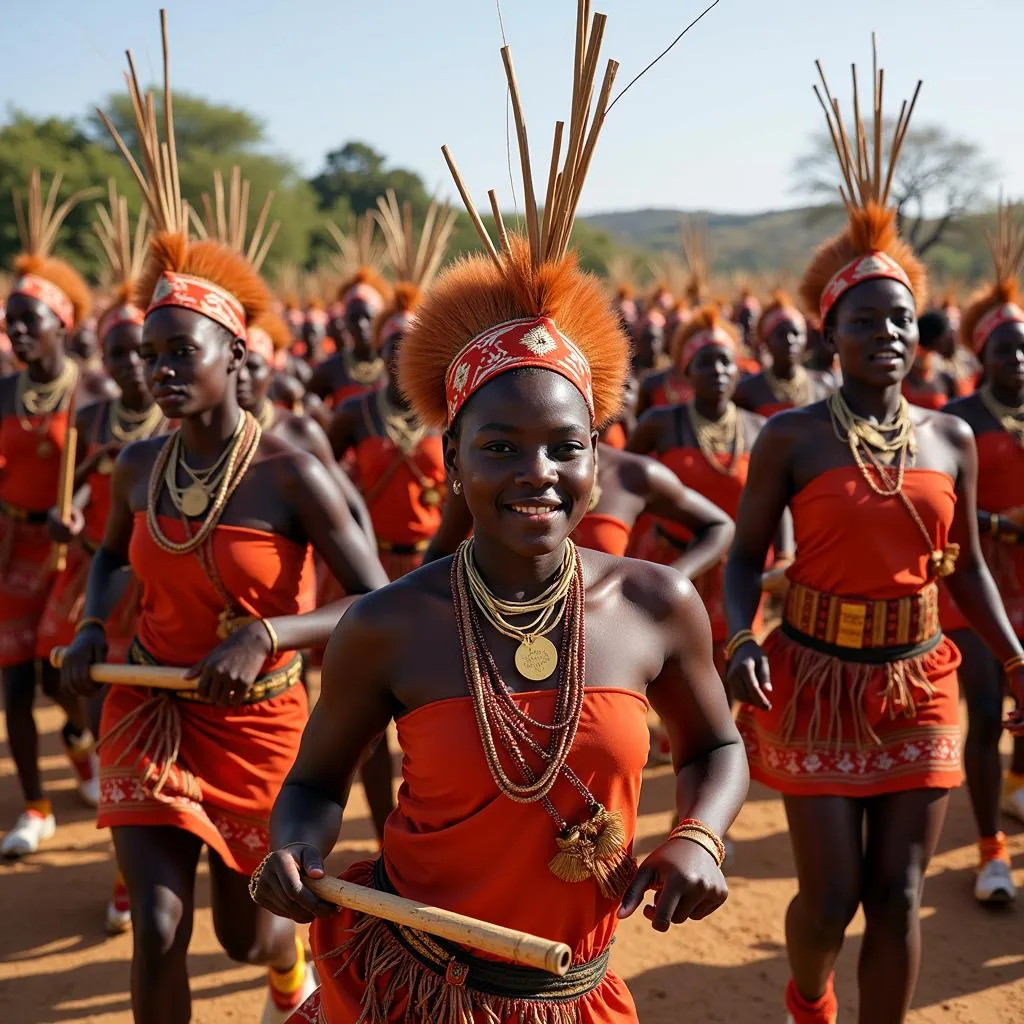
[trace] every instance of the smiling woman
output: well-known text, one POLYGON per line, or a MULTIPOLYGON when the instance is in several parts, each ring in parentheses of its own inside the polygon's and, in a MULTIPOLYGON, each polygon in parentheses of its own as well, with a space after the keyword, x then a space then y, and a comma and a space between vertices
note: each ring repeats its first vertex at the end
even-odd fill
MULTIPOLYGON (((499 252, 464 194, 489 254, 460 261, 439 277, 404 336, 399 357, 401 387, 423 424, 444 431, 444 460, 450 489, 465 496, 474 534, 454 556, 432 562, 355 606, 333 638, 324 662, 324 680, 346 679, 345 694, 329 685, 313 713, 293 770, 274 809, 271 854, 253 879, 255 897, 266 909, 313 924, 310 941, 323 963, 321 992, 301 1013, 331 1024, 487 1020, 495 1024, 636 1024, 636 1012, 625 985, 607 966, 617 919, 636 912, 651 888, 656 896, 645 912, 657 930, 712 914, 727 898, 720 839, 743 799, 747 780, 743 752, 713 665, 707 618, 690 584, 672 570, 577 548, 569 538, 588 510, 595 482, 597 430, 617 413, 629 358, 617 321, 597 281, 581 273, 567 245, 582 178, 574 171, 592 98, 580 65, 562 197, 553 178, 543 219, 536 210, 526 156, 529 240, 499 232, 499 252), (346 878, 470 916, 566 943, 573 951, 572 967, 562 979, 487 959, 416 932, 318 901, 303 879, 323 877, 323 859, 337 840, 349 788, 364 749, 395 719, 404 756, 398 807, 388 820, 380 859, 353 866, 346 878), (648 704, 660 711, 671 738, 681 825, 637 868, 631 855, 641 774, 648 752, 648 704)), ((580 23, 578 57, 594 70, 604 19, 598 14, 594 27, 580 23)), ((613 64, 592 119, 591 153, 609 97, 613 64)), ((510 54, 504 51, 507 73, 517 98, 510 54)))
MULTIPOLYGON (((269 306, 267 289, 246 256, 218 240, 190 241, 187 211, 180 197, 173 137, 161 141, 150 96, 144 101, 133 74, 130 78, 146 175, 130 157, 156 229, 135 294, 145 314, 140 347, 151 392, 164 416, 181 422, 171 434, 137 441, 122 450, 112 472, 106 533, 90 567, 83 620, 63 662, 63 683, 72 693, 90 693, 90 667, 107 659, 106 622, 117 598, 120 570, 130 565, 143 590, 129 661, 183 667, 195 688, 177 694, 128 685, 113 688, 103 704, 99 825, 112 828, 117 858, 129 892, 133 922, 132 1007, 137 1022, 179 1024, 191 1016, 187 962, 198 857, 208 847, 216 933, 231 958, 270 967, 264 1023, 283 1021, 314 985, 293 925, 253 906, 246 880, 265 850, 271 804, 297 749, 308 711, 297 650, 325 644, 346 607, 339 602, 314 610, 307 547, 311 544, 351 594, 361 594, 387 581, 328 471, 316 458, 263 431, 260 421, 238 406, 237 376, 248 355, 248 331, 269 306)), ((172 99, 165 79, 164 109, 172 122, 172 99)))
MULTIPOLYGON (((803 280, 803 298, 820 313, 825 340, 838 354, 844 384, 831 399, 769 418, 754 447, 726 577, 726 609, 730 631, 728 685, 745 706, 739 718, 754 776, 784 795, 800 888, 787 913, 787 946, 792 976, 784 998, 794 1024, 834 1024, 837 1012, 831 972, 848 926, 860 904, 866 919, 860 965, 861 1021, 892 1024, 905 1020, 921 955, 918 913, 926 867, 938 840, 950 789, 961 781, 956 670, 960 653, 940 632, 937 581, 942 578, 978 632, 1010 669, 1018 692, 1024 682, 1023 658, 981 555, 975 514, 977 461, 973 436, 962 420, 909 406, 899 391, 918 346, 917 308, 926 300, 925 271, 898 234, 887 191, 910 115, 905 104, 886 160, 882 156, 881 71, 875 77, 874 132, 829 121, 843 175, 849 227, 817 253, 803 280), (797 544, 782 625, 760 646, 751 628, 760 595, 760 568, 785 508, 792 510, 797 544), (856 157, 845 140, 858 141, 856 157)), ((826 112, 839 110, 828 94, 826 112)))

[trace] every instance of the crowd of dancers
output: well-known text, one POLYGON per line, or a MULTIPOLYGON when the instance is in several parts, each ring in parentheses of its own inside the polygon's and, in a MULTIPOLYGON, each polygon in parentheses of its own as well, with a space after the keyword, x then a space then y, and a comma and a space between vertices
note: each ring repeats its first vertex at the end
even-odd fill
POLYGON ((33 703, 38 686, 64 709, 63 741, 82 795, 114 838, 107 927, 132 932, 131 1005, 136 1022, 182 1024, 192 1016, 187 962, 199 854, 208 850, 214 932, 229 957, 269 969, 264 1021, 627 1024, 638 1019, 627 987, 607 965, 617 921, 642 908, 656 930, 710 915, 726 900, 727 833, 754 778, 783 795, 799 885, 784 921, 791 980, 778 1006, 796 1024, 835 1024, 833 968, 854 913, 866 914, 859 974, 862 1024, 904 1021, 921 959, 918 907, 950 795, 965 771, 979 836, 976 900, 1009 903, 1016 895, 1001 814, 1024 821, 1024 740, 1003 777, 998 742, 1024 722, 1004 701, 1024 697, 1024 312, 1017 297, 1024 233, 1011 207, 1000 207, 991 238, 993 273, 969 298, 930 302, 924 267, 898 233, 889 191, 917 93, 883 140, 882 72, 848 118, 821 79, 849 224, 815 253, 796 288, 720 294, 703 230, 683 227, 687 281, 659 280, 644 291, 580 272, 571 229, 618 65, 597 75, 604 18, 579 5, 571 118, 557 128, 546 189, 534 181, 510 53, 505 55, 522 158, 525 231, 507 231, 492 192, 489 230, 448 151, 444 151, 483 251, 445 264, 455 214, 433 203, 421 222, 390 193, 338 244, 346 275, 328 294, 282 294, 260 276, 274 237, 268 201, 250 226, 248 183, 217 177, 201 216, 181 198, 169 81, 159 117, 133 77, 137 152, 108 125, 144 199, 137 222, 113 187, 95 209, 106 282, 96 293, 52 249, 72 205, 37 172, 16 204, 22 247, 5 305, 7 376, 0 377, 0 650, 8 740, 25 806, 0 843, 11 859, 43 849, 58 827, 40 775, 33 703), (347 880, 569 945, 569 971, 550 977, 317 896, 355 778, 362 780, 381 842, 379 855, 348 870, 347 880), (676 806, 663 843, 637 865, 631 854, 642 772, 651 757, 677 772, 676 806), (390 724, 402 751, 402 787, 392 798, 390 724), (114 664, 130 682, 101 686, 94 677, 114 664), (320 668, 320 699, 310 712, 306 682, 320 668), (311 923, 312 964, 296 924, 311 923), (961 743, 960 696, 970 723, 961 743))

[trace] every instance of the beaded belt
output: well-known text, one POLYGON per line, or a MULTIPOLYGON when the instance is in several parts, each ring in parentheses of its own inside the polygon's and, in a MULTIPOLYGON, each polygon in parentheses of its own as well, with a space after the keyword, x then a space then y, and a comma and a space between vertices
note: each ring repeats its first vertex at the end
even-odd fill
POLYGON ((401 544, 378 540, 378 552, 397 555, 410 555, 419 554, 425 552, 429 545, 429 540, 423 540, 412 543, 401 544))
MULTIPOLYGON (((564 977, 556 977, 541 970, 487 960, 470 955, 463 948, 410 928, 384 921, 397 942, 424 968, 454 984, 484 995, 504 999, 546 1003, 567 1003, 578 999, 598 988, 607 973, 611 947, 607 948, 593 960, 572 966, 564 977)), ((386 873, 381 858, 373 866, 373 887, 379 891, 397 894, 386 873)))
MULTIPOLYGON (((256 704, 277 696, 286 691, 302 679, 303 663, 301 658, 297 653, 293 658, 279 668, 257 679, 249 690, 242 705, 256 704)), ((135 637, 132 642, 128 652, 128 659, 131 663, 139 665, 157 665, 161 663, 150 654, 135 637)), ((211 703, 209 699, 195 691, 177 690, 168 692, 176 699, 207 704, 211 703)))
POLYGON ((938 588, 934 581, 915 594, 888 600, 875 600, 829 594, 795 582, 789 586, 781 631, 791 639, 814 650, 852 662, 879 663, 919 656, 935 647, 942 636, 939 620, 938 588))
POLYGON ((43 525, 48 522, 48 510, 40 511, 27 510, 0 500, 0 515, 12 521, 34 525, 43 525))

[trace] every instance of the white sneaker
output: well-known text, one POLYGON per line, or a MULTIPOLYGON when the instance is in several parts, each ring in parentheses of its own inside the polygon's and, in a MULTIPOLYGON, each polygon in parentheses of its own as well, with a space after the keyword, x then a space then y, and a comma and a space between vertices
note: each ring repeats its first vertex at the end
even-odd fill
POLYGON ((1002 809, 1004 813, 1014 818, 1019 822, 1024 824, 1024 787, 1020 787, 1012 793, 1005 795, 1002 804, 1002 809))
POLYGON ((993 859, 984 863, 979 870, 975 886, 974 894, 977 902, 987 904, 1003 904, 1011 902, 1016 899, 1016 888, 1012 879, 1010 867, 1003 859, 993 859))
POLYGON ((80 779, 78 783, 78 792, 81 800, 88 806, 92 808, 97 808, 100 801, 99 762, 96 754, 92 752, 90 756, 93 772, 92 777, 88 779, 80 779))
POLYGON ((106 929, 110 935, 124 934, 131 928, 131 918, 129 898, 126 887, 119 877, 115 882, 112 894, 106 908, 106 929))
POLYGON ((261 1024, 285 1024, 296 1011, 316 990, 318 986, 318 979, 312 964, 307 961, 305 978, 301 987, 295 1004, 292 1008, 284 1010, 278 1008, 275 1003, 269 985, 269 980, 264 1010, 261 1020, 261 1024))
POLYGON ((98 806, 100 798, 99 776, 100 772, 98 755, 95 748, 96 744, 90 732, 86 730, 71 743, 66 743, 66 751, 77 779, 77 786, 80 797, 86 805, 94 808, 98 806))
POLYGON ((10 858, 16 858, 35 853, 38 849, 41 842, 54 837, 56 825, 53 814, 44 815, 35 810, 27 810, 19 816, 14 827, 6 833, 0 845, 0 855, 10 858))

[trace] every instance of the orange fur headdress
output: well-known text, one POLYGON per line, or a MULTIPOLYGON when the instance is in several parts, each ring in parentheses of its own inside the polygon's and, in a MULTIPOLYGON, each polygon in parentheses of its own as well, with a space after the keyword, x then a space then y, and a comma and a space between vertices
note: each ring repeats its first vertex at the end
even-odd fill
POLYGON ((149 312, 165 305, 193 310, 221 325, 237 337, 246 338, 247 325, 270 308, 270 294, 248 258, 225 243, 208 238, 194 243, 189 241, 190 209, 182 200, 174 135, 173 104, 169 80, 166 11, 160 11, 164 58, 164 139, 162 143, 151 93, 143 97, 130 53, 128 83, 134 109, 143 165, 141 169, 117 130, 102 111, 97 112, 137 179, 156 230, 136 291, 136 301, 149 312))
POLYGON ((1024 323, 1024 311, 1021 307, 1019 279, 1024 258, 1024 231, 1015 216, 1014 207, 1000 202, 997 211, 997 235, 987 234, 994 270, 994 282, 983 287, 972 296, 962 314, 960 329, 962 342, 980 354, 990 336, 1005 323, 1024 323))
POLYGON ((608 108, 618 63, 608 62, 596 107, 591 111, 599 51, 606 18, 596 13, 591 25, 586 24, 586 5, 579 4, 573 96, 566 155, 560 171, 564 122, 556 125, 543 211, 537 203, 523 114, 509 47, 502 52, 516 123, 523 179, 527 237, 508 236, 494 190, 488 193, 498 235, 497 247, 484 225, 447 147, 442 150, 470 217, 484 246, 485 254, 459 260, 441 276, 422 303, 400 349, 400 384, 422 421, 434 428, 452 424, 468 398, 499 374, 526 367, 540 367, 559 374, 574 384, 587 401, 594 424, 602 425, 612 419, 620 407, 629 359, 628 346, 599 280, 581 272, 568 243, 585 178, 608 108))
POLYGON ((404 333, 411 324, 415 310, 439 270, 456 221, 456 214, 446 204, 440 205, 434 200, 429 205, 419 239, 415 238, 411 205, 407 203, 400 209, 395 191, 389 189, 385 197, 378 198, 377 220, 380 225, 391 266, 397 278, 391 303, 375 320, 373 332, 374 344, 379 348, 391 338, 404 333))
POLYGON ((789 320, 806 330, 807 321, 805 317, 792 300, 784 291, 778 289, 773 292, 771 300, 765 308, 757 326, 757 334, 759 342, 764 344, 779 325, 784 321, 789 320))
POLYGON ((19 190, 12 193, 16 220, 22 252, 16 257, 14 267, 16 275, 10 294, 22 294, 42 302, 57 316, 66 330, 70 331, 87 318, 91 308, 91 296, 85 281, 70 264, 50 254, 60 228, 70 211, 83 199, 92 194, 92 190, 84 190, 74 194, 57 207, 56 202, 62 178, 59 173, 52 178, 44 205, 40 171, 34 167, 30 177, 26 211, 19 190))
POLYGON ((856 73, 854 68, 854 129, 847 133, 837 100, 831 94, 820 62, 816 62, 825 96, 814 86, 824 112, 844 181, 839 190, 848 214, 848 229, 819 248, 801 283, 800 293, 809 308, 817 311, 823 324, 838 300, 851 288, 864 281, 883 278, 899 281, 911 291, 918 307, 923 309, 927 296, 926 272, 909 245, 897 236, 896 210, 888 205, 895 169, 922 83, 918 82, 911 101, 904 101, 886 155, 884 142, 882 100, 884 71, 877 68, 877 53, 873 41, 873 122, 870 137, 861 118, 856 73))
POLYGON ((687 321, 679 327, 673 340, 672 349, 673 360, 677 366, 685 372, 697 354, 704 348, 714 345, 729 349, 734 353, 738 352, 739 340, 736 329, 723 315, 719 306, 712 303, 698 308, 687 321))

